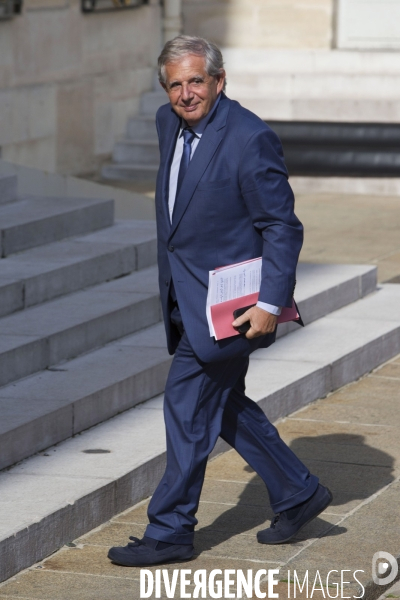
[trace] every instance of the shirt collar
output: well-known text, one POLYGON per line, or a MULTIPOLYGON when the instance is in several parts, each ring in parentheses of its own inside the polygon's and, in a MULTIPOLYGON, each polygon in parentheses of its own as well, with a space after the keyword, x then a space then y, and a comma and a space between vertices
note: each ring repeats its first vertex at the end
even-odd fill
MULTIPOLYGON (((197 125, 190 128, 195 133, 196 137, 201 138, 208 123, 215 111, 220 101, 221 97, 221 92, 217 97, 213 107, 211 111, 202 119, 200 121, 197 125)), ((188 126, 183 118, 181 121, 181 127, 179 137, 181 137, 183 133, 183 129, 188 126)))

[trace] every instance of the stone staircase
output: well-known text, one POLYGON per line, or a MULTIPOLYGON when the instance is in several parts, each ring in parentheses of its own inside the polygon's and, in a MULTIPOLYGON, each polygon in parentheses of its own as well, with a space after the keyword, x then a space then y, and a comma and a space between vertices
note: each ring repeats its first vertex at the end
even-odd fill
POLYGON ((132 117, 128 120, 126 137, 115 143, 112 156, 113 162, 102 167, 101 176, 107 180, 149 180, 155 183, 159 162, 159 152, 158 141, 155 123, 155 115, 158 108, 168 100, 164 91, 160 89, 159 83, 155 81, 154 91, 143 94, 141 98, 140 115, 132 117))
MULTIPOLYGON (((223 51, 228 79, 228 95, 269 123, 282 139, 285 151, 289 148, 290 140, 285 140, 284 122, 304 122, 307 127, 311 123, 379 123, 398 123, 400 119, 400 68, 395 54, 388 52, 366 52, 307 50, 260 50, 227 48, 223 51)), ((104 179, 117 180, 155 180, 159 161, 158 147, 154 119, 157 109, 167 102, 167 96, 155 79, 153 91, 142 95, 139 115, 129 119, 126 137, 115 144, 112 163, 103 166, 102 175, 104 179)), ((371 177, 378 168, 376 176, 389 175, 394 176, 398 170, 398 153, 386 148, 383 158, 367 160, 362 174, 371 177), (382 160, 386 169, 378 169, 382 160)), ((304 176, 323 154, 323 150, 316 145, 313 157, 304 158, 305 148, 297 148, 307 165, 304 176)), ((345 169, 336 168, 331 174, 347 175, 357 170, 358 163, 345 169)), ((297 162, 288 154, 289 171, 295 174, 297 162)), ((343 151, 339 158, 322 159, 325 171, 330 162, 343 160, 343 151)), ((308 127, 306 135, 302 141, 312 145, 313 132, 308 127)), ((339 137, 347 137, 340 129, 339 137)), ((327 131, 322 131, 323 138, 327 138, 327 131)), ((362 148, 368 140, 361 139, 362 148)), ((366 159, 362 156, 361 167, 366 159)), ((348 150, 358 150, 349 146, 348 150)))
POLYGON ((400 70, 399 63, 394 52, 376 52, 370 51, 356 52, 340 50, 298 49, 294 50, 256 49, 243 49, 229 48, 224 50, 224 56, 228 78, 228 89, 229 95, 254 112, 261 118, 268 121, 293 121, 369 123, 398 123, 400 118, 400 99, 399 94, 400 70))
MULTIPOLYGON (((84 354, 89 362, 93 358, 90 353, 110 342, 159 322, 161 317, 155 267, 156 255, 155 223, 143 221, 114 222, 113 201, 71 198, 16 197, 17 177, 0 178, 0 226, 3 257, 0 261, 0 400, 2 418, 0 425, 0 468, 6 467, 115 414, 106 396, 104 414, 99 408, 100 397, 86 393, 86 417, 80 416, 78 407, 85 385, 79 378, 73 359, 84 354), (88 406, 92 400, 98 407, 88 406)), ((95 380, 99 383, 102 372, 111 359, 103 354, 94 359, 99 372, 95 380)), ((127 349, 134 373, 144 356, 127 349)), ((151 396, 162 391, 164 384, 155 376, 151 378, 151 396)), ((86 378, 86 391, 90 381, 95 382, 92 371, 86 378)), ((143 399, 139 393, 133 397, 131 406, 143 399)), ((123 361, 119 354, 119 371, 123 361)), ((120 405, 116 412, 125 409, 120 405)))
MULTIPOLYGON (((0 218, 4 256, 0 261, 0 469, 0 582, 5 580, 153 492, 166 461, 161 398, 171 360, 166 350, 157 285, 155 223, 143 221, 114 222, 112 200, 18 198, 16 179, 0 178, 0 218)), ((399 286, 389 284, 376 291, 376 268, 367 266, 299 264, 296 297, 307 327, 303 330, 293 323, 279 327, 279 341, 268 351, 261 350, 252 356, 249 377, 249 392, 273 421, 357 378, 400 351, 399 286)), ((215 452, 225 449, 219 443, 215 452)))

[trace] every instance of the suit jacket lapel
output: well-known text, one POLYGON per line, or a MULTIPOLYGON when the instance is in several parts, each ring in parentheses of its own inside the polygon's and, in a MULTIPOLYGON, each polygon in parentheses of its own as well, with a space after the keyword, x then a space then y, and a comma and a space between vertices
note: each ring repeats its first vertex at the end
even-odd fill
POLYGON ((167 222, 167 226, 170 227, 171 223, 170 222, 168 202, 169 192, 169 178, 172 161, 175 149, 178 132, 180 125, 180 119, 171 108, 171 117, 168 121, 166 126, 165 135, 166 144, 165 145, 165 157, 162 157, 164 166, 164 168, 161 179, 161 199, 163 211, 167 222))
POLYGON ((196 150, 190 163, 175 203, 171 228, 170 237, 173 235, 181 220, 191 200, 197 185, 223 138, 223 129, 225 125, 229 109, 229 101, 223 93, 223 95, 211 121, 207 125, 196 150))

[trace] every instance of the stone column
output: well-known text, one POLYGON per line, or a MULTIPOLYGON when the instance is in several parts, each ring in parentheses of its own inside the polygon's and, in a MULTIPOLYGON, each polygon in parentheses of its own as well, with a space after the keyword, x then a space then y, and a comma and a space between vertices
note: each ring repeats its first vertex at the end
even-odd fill
POLYGON ((182 0, 164 0, 164 20, 163 27, 164 43, 170 40, 181 33, 182 33, 182 0))

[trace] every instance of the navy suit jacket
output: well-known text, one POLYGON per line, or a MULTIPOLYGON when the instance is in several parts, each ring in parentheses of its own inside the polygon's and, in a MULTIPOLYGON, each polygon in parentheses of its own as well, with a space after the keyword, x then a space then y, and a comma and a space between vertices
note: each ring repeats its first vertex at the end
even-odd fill
POLYGON ((262 256, 262 279, 259 300, 277 306, 291 306, 297 262, 303 239, 303 228, 294 213, 294 197, 289 184, 280 141, 274 132, 258 117, 223 95, 204 132, 191 161, 175 203, 172 226, 169 219, 168 204, 169 173, 181 120, 168 103, 157 111, 156 122, 160 146, 160 164, 156 188, 156 211, 158 238, 158 257, 160 292, 169 352, 173 354, 181 337, 170 320, 171 302, 169 291, 172 279, 185 330, 192 348, 202 362, 212 362, 239 356, 247 356, 256 348, 269 346, 275 339, 275 333, 248 340, 242 334, 218 342, 210 336, 206 316, 206 305, 209 271, 218 267, 262 256))

